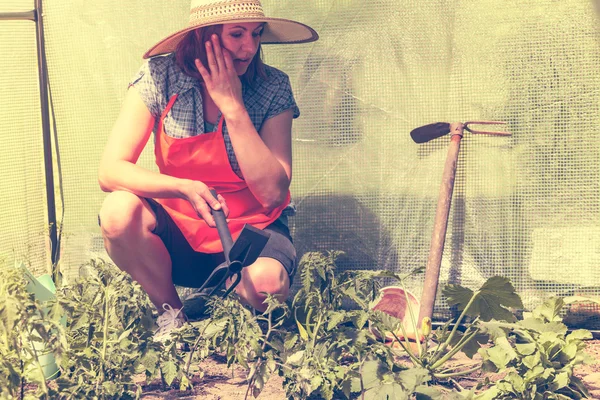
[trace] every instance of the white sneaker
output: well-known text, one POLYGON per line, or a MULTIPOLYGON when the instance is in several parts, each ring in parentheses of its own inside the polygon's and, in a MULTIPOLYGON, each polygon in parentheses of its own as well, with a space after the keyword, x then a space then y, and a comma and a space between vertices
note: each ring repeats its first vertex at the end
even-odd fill
POLYGON ((187 321, 185 314, 182 313, 182 309, 173 309, 168 303, 164 303, 162 307, 164 311, 161 315, 159 315, 156 322, 158 327, 154 334, 154 340, 159 342, 163 342, 168 339, 169 339, 171 331, 178 328, 181 328, 187 321))

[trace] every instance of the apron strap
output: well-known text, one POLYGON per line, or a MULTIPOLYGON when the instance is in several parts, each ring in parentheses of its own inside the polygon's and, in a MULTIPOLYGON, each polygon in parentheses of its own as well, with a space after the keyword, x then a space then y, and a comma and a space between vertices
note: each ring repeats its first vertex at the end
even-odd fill
POLYGON ((224 122, 224 118, 223 115, 221 115, 218 123, 217 132, 221 132, 222 133, 223 126, 224 122))

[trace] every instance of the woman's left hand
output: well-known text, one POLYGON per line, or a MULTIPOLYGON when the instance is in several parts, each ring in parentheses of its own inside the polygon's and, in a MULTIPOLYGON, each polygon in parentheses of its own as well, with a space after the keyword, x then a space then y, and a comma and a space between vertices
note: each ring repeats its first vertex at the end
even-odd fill
POLYGON ((204 81, 205 87, 215 104, 225 117, 237 112, 244 107, 242 96, 242 85, 234 66, 233 60, 228 50, 223 48, 220 43, 219 38, 216 34, 212 34, 210 41, 205 43, 209 71, 204 67, 199 59, 195 59, 195 64, 204 81))

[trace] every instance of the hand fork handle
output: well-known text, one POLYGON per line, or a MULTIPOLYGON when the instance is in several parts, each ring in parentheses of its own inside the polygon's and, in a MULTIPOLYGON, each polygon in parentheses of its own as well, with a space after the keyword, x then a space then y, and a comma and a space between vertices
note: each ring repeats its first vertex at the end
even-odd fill
MULTIPOLYGON (((225 257, 228 264, 230 263, 229 254, 233 244, 233 240, 229 229, 224 211, 221 209, 217 210, 211 209, 211 213, 215 221, 217 230, 222 244, 225 257)), ((217 199, 217 192, 211 188, 210 192, 215 199, 217 199)))

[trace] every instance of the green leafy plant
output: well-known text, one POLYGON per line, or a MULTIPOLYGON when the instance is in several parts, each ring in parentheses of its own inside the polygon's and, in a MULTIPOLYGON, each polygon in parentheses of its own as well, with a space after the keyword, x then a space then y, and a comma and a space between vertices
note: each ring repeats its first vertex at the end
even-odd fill
POLYGON ((423 338, 414 342, 409 342, 407 330, 398 319, 384 315, 378 315, 375 325, 380 332, 387 331, 392 333, 398 346, 402 348, 416 367, 425 369, 432 381, 446 380, 475 372, 481 368, 481 364, 477 362, 467 368, 462 365, 447 366, 448 362, 458 353, 462 352, 472 359, 482 344, 488 343, 488 336, 480 326, 479 321, 502 320, 515 321, 514 315, 507 307, 521 308, 522 304, 512 285, 507 279, 500 277, 492 277, 486 281, 480 289, 476 291, 457 285, 448 285, 443 291, 450 306, 456 306, 461 313, 456 321, 450 320, 437 330, 432 332, 430 319, 423 319, 420 331, 417 328, 416 314, 417 310, 408 309, 414 332, 419 331, 423 338), (398 337, 397 332, 402 332, 402 338, 398 337), (466 317, 471 317, 471 321, 466 321, 466 317), (458 329, 464 326, 464 331, 458 329), (435 345, 430 347, 430 342, 435 345))
POLYGON ((181 391, 191 388, 191 376, 203 376, 202 361, 213 354, 224 354, 228 367, 239 365, 246 370, 246 398, 259 395, 272 375, 282 375, 287 398, 293 400, 313 398, 374 400, 383 399, 572 399, 586 398, 588 394, 581 381, 573 375, 574 367, 589 360, 583 351, 590 332, 582 330, 569 333, 559 314, 565 301, 552 298, 518 322, 510 308, 523 307, 509 280, 499 277, 491 278, 475 291, 456 285, 448 285, 444 290, 448 303, 459 310, 460 316, 432 332, 427 319, 418 331, 414 310, 410 310, 413 331, 422 333, 423 341, 411 342, 399 320, 373 308, 382 281, 394 281, 403 286, 406 278, 420 270, 401 275, 386 271, 346 271, 336 274, 337 252, 305 254, 301 261, 300 288, 291 303, 281 303, 274 297, 266 296, 267 312, 258 313, 243 305, 234 296, 224 299, 215 297, 209 300, 210 318, 178 329, 163 344, 152 341, 153 308, 142 288, 111 264, 96 260, 83 267, 80 279, 60 289, 57 301, 42 304, 26 291, 26 281, 16 269, 0 283, 0 396, 11 398, 72 398, 123 399, 141 397, 141 385, 133 376, 144 373, 147 383, 161 377, 164 387, 178 385, 181 391), (484 381, 478 388, 479 394, 469 391, 452 391, 446 384, 454 378, 481 369, 481 363, 476 362, 469 367, 455 365, 451 360, 460 351, 471 357, 479 352, 483 358, 483 370, 502 373, 503 378, 495 382, 484 381), (39 357, 39 351, 55 353, 63 373, 54 385, 45 382, 39 357), (392 332, 399 350, 390 346, 382 332, 392 332), (58 316, 67 313, 67 329, 61 327, 58 316), (399 360, 406 353, 413 366, 399 360), (490 337, 493 341, 493 347, 481 347, 490 337), (187 344, 191 351, 181 352, 180 344, 187 344))
POLYGON ((593 338, 588 330, 577 330, 570 333, 562 321, 560 313, 564 305, 564 300, 560 298, 551 298, 530 313, 526 313, 523 320, 510 324, 494 322, 482 323, 482 328, 487 330, 493 338, 494 346, 479 351, 484 359, 484 370, 506 374, 505 376, 476 398, 481 400, 494 399, 499 400, 521 398, 538 400, 547 399, 575 399, 590 398, 587 390, 581 381, 573 372, 577 365, 593 361, 585 351, 585 340, 593 338))
POLYGON ((367 321, 374 315, 369 306, 379 289, 378 277, 402 278, 384 271, 350 271, 335 275, 335 260, 339 253, 308 253, 301 260, 301 287, 289 306, 270 296, 266 299, 267 311, 261 314, 254 313, 233 299, 214 299, 209 301, 211 318, 198 325, 199 335, 191 344, 192 349, 187 367, 215 352, 225 353, 229 365, 238 364, 246 369, 247 397, 259 395, 264 385, 272 375, 278 374, 284 377, 284 388, 289 399, 305 399, 311 396, 326 399, 342 397, 372 399, 387 398, 406 398, 420 388, 428 379, 426 370, 405 367, 397 363, 392 350, 370 332, 367 321), (353 304, 353 309, 345 310, 344 304, 353 304))
POLYGON ((289 312, 285 303, 281 303, 269 294, 266 299, 267 309, 264 313, 256 313, 244 306, 233 295, 225 299, 216 297, 209 299, 207 305, 210 311, 211 317, 197 325, 195 330, 196 334, 183 339, 190 345, 191 350, 187 358, 185 372, 202 375, 202 371, 197 364, 210 355, 217 352, 225 354, 228 367, 237 364, 248 370, 246 398, 250 394, 258 396, 270 376, 276 369, 276 355, 281 348, 278 338, 282 333, 281 328, 285 319, 289 312))
POLYGON ((62 398, 135 398, 140 396, 141 388, 133 379, 138 363, 147 348, 160 345, 151 343, 152 309, 147 297, 138 284, 132 281, 128 275, 116 269, 116 267, 101 260, 93 260, 81 268, 81 276, 74 284, 62 287, 58 301, 67 314, 69 347, 62 362, 63 375, 57 380, 62 398))
POLYGON ((60 323, 58 314, 52 302, 43 303, 35 299, 33 294, 27 291, 27 281, 24 277, 25 271, 22 266, 18 265, 13 268, 7 268, 3 270, 3 277, 0 281, 0 398, 41 399, 50 399, 57 395, 57 391, 51 386, 47 384, 44 374, 43 356, 52 353, 58 358, 62 356, 66 343, 63 328, 60 323), (27 383, 32 385, 26 390, 27 383))
POLYGON ((280 369, 287 395, 291 399, 303 399, 312 395, 327 399, 342 395, 348 398, 376 399, 381 398, 407 398, 429 380, 426 370, 419 368, 408 368, 398 363, 391 348, 372 333, 368 326, 368 321, 375 318, 378 313, 370 310, 371 303, 377 296, 381 278, 400 280, 405 278, 386 271, 345 271, 335 276, 335 261, 340 252, 305 254, 300 263, 302 285, 293 300, 292 307, 299 334, 289 333, 285 338, 285 345, 282 361, 286 367, 280 369))

